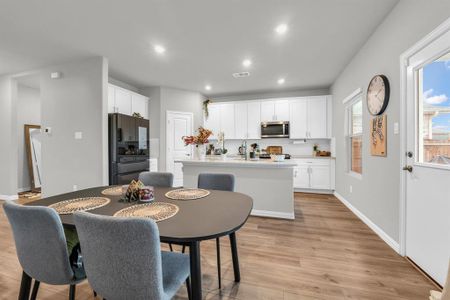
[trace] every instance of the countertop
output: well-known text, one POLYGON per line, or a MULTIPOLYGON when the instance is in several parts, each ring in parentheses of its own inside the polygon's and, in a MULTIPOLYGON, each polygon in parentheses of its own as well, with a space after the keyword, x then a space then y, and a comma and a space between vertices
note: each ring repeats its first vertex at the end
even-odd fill
POLYGON ((230 167, 245 167, 268 168, 292 168, 297 165, 294 161, 288 160, 281 162, 275 162, 269 159, 251 160, 245 160, 241 158, 227 158, 223 159, 220 157, 207 157, 205 160, 193 159, 176 160, 176 162, 184 163, 183 165, 211 166, 230 167))

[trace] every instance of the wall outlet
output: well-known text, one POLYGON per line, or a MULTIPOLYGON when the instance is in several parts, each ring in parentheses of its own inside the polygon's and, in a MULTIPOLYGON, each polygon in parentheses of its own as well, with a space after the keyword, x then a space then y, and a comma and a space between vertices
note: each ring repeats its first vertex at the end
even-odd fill
POLYGON ((76 139, 82 139, 82 132, 75 132, 74 137, 76 139))
POLYGON ((77 185, 73 185, 73 191, 77 191, 78 190, 78 186, 77 185))
POLYGON ((353 189, 351 184, 349 187, 349 192, 352 193, 353 189))
POLYGON ((400 123, 396 122, 394 124, 394 133, 395 135, 399 134, 399 124, 400 123))

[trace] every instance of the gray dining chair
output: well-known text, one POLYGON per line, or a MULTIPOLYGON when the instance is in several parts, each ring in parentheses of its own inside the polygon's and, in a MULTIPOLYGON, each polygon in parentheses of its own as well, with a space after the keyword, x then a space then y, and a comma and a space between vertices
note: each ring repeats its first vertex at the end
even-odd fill
POLYGON ((160 300, 171 299, 177 292, 181 285, 186 282, 189 298, 191 294, 189 281, 190 271, 190 263, 189 256, 181 253, 165 252, 160 249, 159 231, 155 222, 150 219, 124 218, 96 215, 84 212, 74 213, 74 218, 80 241, 88 281, 97 293, 107 300, 120 300, 125 299, 142 300, 146 299, 160 300))
MULTIPOLYGON (((235 183, 235 179, 234 175, 230 174, 208 173, 203 173, 198 175, 198 188, 211 190, 234 191, 235 183)), ((220 247, 220 239, 216 237, 216 241, 217 263, 218 273, 219 289, 221 289, 221 270, 220 247)))
POLYGON ((31 297, 32 300, 36 299, 40 283, 42 282, 53 285, 70 285, 69 294, 69 300, 75 299, 75 293, 76 285, 84 280, 86 277, 83 270, 75 273, 71 266, 63 227, 59 216, 55 210, 47 207, 35 206, 23 206, 11 201, 6 201, 3 206, 6 215, 11 225, 16 246, 16 249, 19 261, 23 270, 22 281, 19 299, 28 299, 30 291, 30 285, 33 278, 35 280, 31 297))
POLYGON ((171 187, 173 186, 173 182, 174 176, 172 173, 166 172, 143 172, 139 174, 139 180, 147 186, 162 187, 171 187))

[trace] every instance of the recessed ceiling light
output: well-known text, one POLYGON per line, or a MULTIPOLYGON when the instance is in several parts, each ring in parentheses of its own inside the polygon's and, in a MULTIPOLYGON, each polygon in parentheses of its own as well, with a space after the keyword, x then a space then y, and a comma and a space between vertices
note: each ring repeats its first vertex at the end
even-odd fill
POLYGON ((205 90, 209 91, 210 89, 211 91, 211 86, 210 85, 206 85, 205 88, 205 90))
POLYGON ((286 24, 282 23, 284 24, 279 24, 275 29, 276 33, 281 35, 286 33, 288 29, 288 28, 287 24, 286 24))
POLYGON ((154 51, 159 54, 163 54, 166 50, 163 46, 159 45, 155 45, 154 47, 154 51))
POLYGON ((278 79, 277 83, 280 85, 281 85, 285 83, 285 79, 283 78, 279 78, 281 79, 278 79))
POLYGON ((249 59, 245 59, 242 63, 244 67, 249 67, 252 63, 253 62, 249 59))

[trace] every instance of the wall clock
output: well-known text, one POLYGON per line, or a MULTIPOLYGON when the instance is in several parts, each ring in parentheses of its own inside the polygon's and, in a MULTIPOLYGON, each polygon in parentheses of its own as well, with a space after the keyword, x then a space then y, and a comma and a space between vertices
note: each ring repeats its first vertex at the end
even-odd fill
POLYGON ((389 101, 390 91, 389 81, 385 75, 375 75, 371 80, 368 87, 367 92, 367 106, 370 113, 375 116, 380 115, 384 112, 387 107, 389 101))

